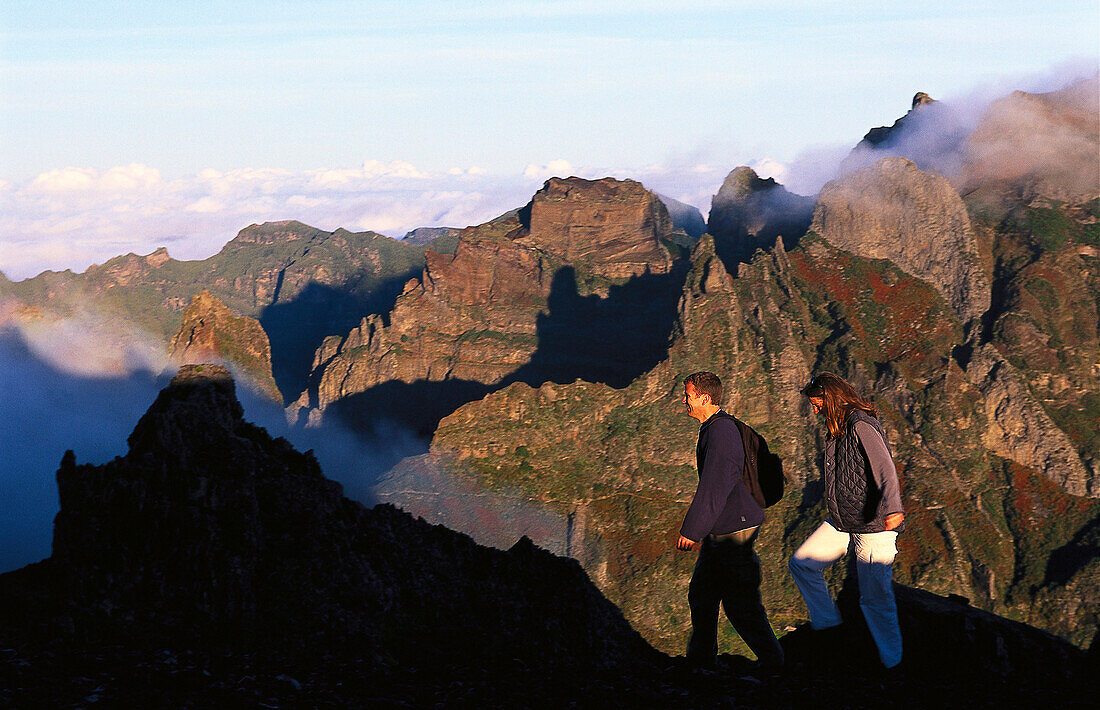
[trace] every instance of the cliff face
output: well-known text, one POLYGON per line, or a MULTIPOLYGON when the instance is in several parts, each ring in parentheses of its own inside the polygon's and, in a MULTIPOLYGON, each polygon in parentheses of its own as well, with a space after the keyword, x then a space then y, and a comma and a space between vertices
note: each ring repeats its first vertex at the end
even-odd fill
POLYGON ((235 316, 222 302, 204 289, 195 296, 184 314, 180 330, 169 345, 169 355, 178 361, 186 363, 202 363, 220 360, 237 364, 268 395, 279 401, 281 397, 271 373, 271 350, 266 334, 259 322, 254 319, 235 316))
POLYGON ((665 343, 668 306, 675 293, 672 255, 662 241, 671 237, 671 223, 661 200, 634 181, 551 179, 518 214, 461 231, 453 257, 428 252, 423 278, 408 282, 388 318, 369 317, 343 339, 326 341, 315 356, 313 386, 298 402, 298 407, 315 407, 314 418, 337 401, 354 420, 374 420, 376 415, 403 418, 396 410, 381 411, 374 395, 389 383, 415 384, 420 414, 410 411, 406 422, 429 434, 440 417, 510 378, 529 382, 550 379, 607 379, 624 384, 658 359, 665 343))
POLYGON ((528 233, 516 238, 517 243, 543 251, 579 268, 584 268, 599 276, 614 279, 629 278, 647 273, 660 274, 669 273, 673 261, 661 242, 672 234, 672 223, 667 210, 659 198, 634 180, 619 181, 609 178, 593 181, 552 178, 536 193, 529 206, 528 233))
POLYGON ((902 158, 884 158, 874 165, 828 183, 819 194, 810 229, 836 246, 866 258, 891 260, 905 271, 932 283, 965 322, 978 318, 988 310, 990 299, 990 282, 966 208, 958 194, 946 179, 920 170, 911 162, 902 158))

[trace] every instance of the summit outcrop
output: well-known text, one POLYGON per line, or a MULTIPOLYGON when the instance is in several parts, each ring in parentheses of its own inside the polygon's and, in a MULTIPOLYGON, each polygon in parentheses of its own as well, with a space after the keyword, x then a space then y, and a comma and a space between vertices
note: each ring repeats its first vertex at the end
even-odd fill
POLYGON ((648 273, 665 274, 672 268, 672 258, 661 242, 672 234, 672 221, 661 199, 636 181, 607 178, 591 181, 578 178, 551 178, 535 195, 526 209, 526 233, 515 237, 516 243, 543 251, 573 265, 586 267, 597 275, 613 279, 627 278, 648 273))
POLYGON ((866 258, 890 260, 906 271, 933 284, 964 322, 974 321, 989 309, 990 301, 990 278, 965 206, 958 193, 946 178, 920 170, 914 163, 903 158, 891 157, 826 184, 819 194, 810 229, 834 245, 866 258))
POLYGON ((739 262, 749 262, 755 250, 771 248, 778 237, 782 237, 785 248, 793 248, 809 226, 813 211, 814 199, 789 192, 772 178, 760 178, 751 167, 741 166, 730 172, 718 192, 712 199, 707 231, 714 237, 717 252, 730 269, 739 262))

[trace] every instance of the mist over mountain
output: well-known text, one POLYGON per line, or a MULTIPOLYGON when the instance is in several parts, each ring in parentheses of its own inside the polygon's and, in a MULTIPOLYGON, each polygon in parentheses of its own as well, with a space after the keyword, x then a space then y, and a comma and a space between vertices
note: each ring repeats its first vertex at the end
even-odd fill
MULTIPOLYGON (((0 540, 0 572, 38 561, 49 554, 51 525, 58 508, 53 472, 65 451, 73 449, 80 458, 100 465, 123 453, 128 434, 158 390, 166 384, 177 362, 149 335, 88 318, 25 323, 11 320, 0 327, 0 398, 10 414, 0 432, 0 443, 7 454, 0 459, 0 517, 6 533, 0 540)), ((314 455, 351 498, 367 504, 387 501, 471 535, 480 542, 508 548, 523 534, 554 551, 565 551, 566 517, 545 509, 517 492, 489 492, 446 476, 435 462, 423 462, 392 470, 396 463, 427 450, 427 441, 401 426, 381 425, 370 438, 331 421, 320 427, 293 427, 263 382, 251 379, 241 363, 220 357, 239 370, 237 393, 249 419, 314 455)))
POLYGON ((5 532, 0 538, 0 570, 11 570, 47 557, 50 549, 50 525, 58 507, 53 471, 66 450, 75 450, 86 460, 102 464, 124 449, 129 430, 165 381, 156 370, 139 369, 132 372, 91 376, 64 371, 37 355, 18 328, 0 328, 0 401, 4 401, 5 421, 0 430, 0 445, 5 454, 0 460, 0 524, 5 532))
MULTIPOLYGON (((8 314, 22 325, 92 311, 144 327, 163 349, 172 339, 240 365, 263 333, 278 394, 244 402, 250 419, 315 454, 323 469, 360 501, 386 500, 502 548, 522 534, 573 559, 649 644, 664 652, 682 651, 688 626, 683 602, 689 562, 671 549, 692 489, 695 428, 680 412, 678 384, 689 371, 712 369, 728 382, 728 408, 757 427, 785 460, 791 483, 760 534, 765 603, 779 629, 805 621, 805 609, 785 571, 785 560, 824 514, 818 471, 819 434, 799 390, 812 372, 836 371, 873 398, 895 451, 908 515, 894 577, 904 584, 1047 630, 1084 649, 1096 636, 1100 595, 1100 372, 1100 128, 1098 82, 1090 80, 1048 93, 1018 93, 965 106, 922 99, 894 125, 873 130, 811 198, 742 166, 715 188, 707 234, 694 238, 662 197, 632 180, 556 178, 495 220, 434 236, 426 248, 370 233, 329 232, 292 221, 252 225, 204 262, 177 262, 163 251, 119 257, 82 275, 50 273, 0 287, 8 314), (225 311, 203 296, 190 317, 186 309, 205 288, 225 311)), ((12 362, 31 359, 3 381, 45 429, 71 427, 118 455, 124 426, 140 414, 120 400, 103 426, 91 414, 50 420, 50 409, 71 398, 98 402, 122 381, 88 371, 68 378, 17 335, 6 347, 12 362), (30 384, 53 379, 42 398, 30 384)), ((45 511, 50 488, 42 482, 61 460, 50 435, 54 454, 24 478, 28 509, 45 511)), ((159 375, 140 374, 134 390, 118 390, 137 401, 159 375)), ((15 429, 12 445, 34 439, 34 429, 15 429)), ((723 650, 741 649, 731 633, 722 638, 723 650)))

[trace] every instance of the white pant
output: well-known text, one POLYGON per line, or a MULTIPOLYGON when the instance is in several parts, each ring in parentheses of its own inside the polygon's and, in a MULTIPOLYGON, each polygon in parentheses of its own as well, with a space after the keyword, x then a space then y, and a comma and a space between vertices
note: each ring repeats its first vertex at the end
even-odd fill
POLYGON ((837 530, 827 519, 811 534, 790 559, 789 568, 809 610, 811 624, 814 629, 823 629, 838 625, 842 620, 838 609, 825 583, 822 571, 844 556, 850 545, 854 546, 860 599, 860 606, 885 667, 889 668, 899 663, 902 657, 902 642, 892 584, 892 563, 896 553, 896 531, 872 533, 845 533, 837 530))

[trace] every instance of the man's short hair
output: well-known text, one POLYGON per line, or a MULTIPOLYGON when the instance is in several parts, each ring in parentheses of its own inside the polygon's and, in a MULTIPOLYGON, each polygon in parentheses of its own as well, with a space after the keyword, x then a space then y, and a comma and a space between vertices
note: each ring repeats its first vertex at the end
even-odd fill
POLYGON ((714 373, 707 371, 700 371, 691 374, 684 379, 684 385, 691 383, 698 394, 706 394, 710 397, 711 405, 720 406, 722 401, 723 387, 721 379, 714 373))

